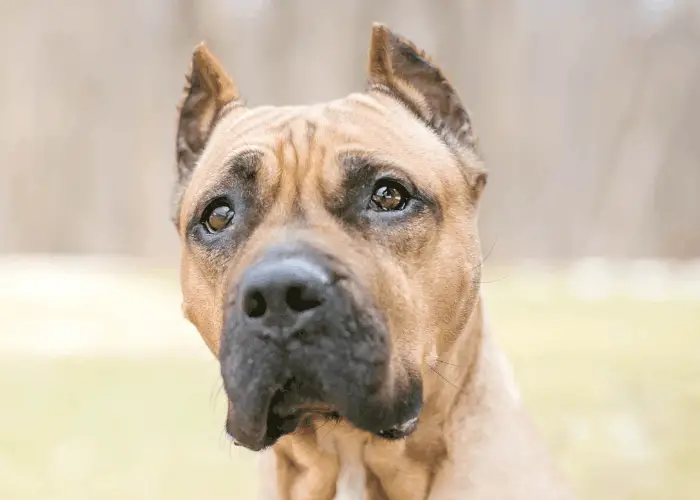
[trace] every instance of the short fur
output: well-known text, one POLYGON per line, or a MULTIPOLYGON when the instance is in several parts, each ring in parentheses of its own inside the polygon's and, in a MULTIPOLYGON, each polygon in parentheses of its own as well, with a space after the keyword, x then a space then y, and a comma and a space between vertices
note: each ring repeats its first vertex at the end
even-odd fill
MULTIPOLYGON (((246 387, 266 388, 265 370, 275 370, 276 362, 263 363, 271 355, 266 344, 256 339, 257 351, 249 350, 250 334, 232 319, 238 306, 237 286, 245 272, 280 245, 305 246, 333 261, 334 270, 346 277, 344 293, 352 315, 375 318, 347 338, 362 343, 360 332, 384 346, 372 350, 387 379, 362 372, 380 385, 385 404, 400 402, 412 376, 420 382, 422 406, 417 430, 404 439, 388 440, 354 426, 342 414, 336 422, 311 413, 306 424, 260 453, 264 475, 260 498, 289 500, 562 499, 570 497, 529 421, 510 380, 507 363, 491 338, 479 289, 482 260, 477 228, 478 205, 486 179, 469 113, 441 71, 414 45, 379 24, 373 26, 366 90, 329 103, 294 107, 247 107, 221 65, 203 45, 196 47, 180 112, 177 142, 178 176, 175 192, 175 219, 182 245, 181 276, 184 312, 222 363, 222 374, 231 400, 229 418, 243 419, 237 376, 247 378, 246 387), (411 183, 423 198, 410 213, 394 219, 368 213, 358 201, 380 172, 389 172, 411 183), (202 232, 200 222, 205 205, 218 196, 230 196, 237 207, 235 228, 214 239, 202 232), (243 350, 258 363, 235 372, 235 355, 243 350)), ((336 363, 320 369, 327 378, 340 377, 349 384, 356 379, 356 364, 341 367, 336 363)), ((311 364, 315 366, 341 351, 337 342, 311 364)), ((369 397, 361 386, 352 397, 369 397)))

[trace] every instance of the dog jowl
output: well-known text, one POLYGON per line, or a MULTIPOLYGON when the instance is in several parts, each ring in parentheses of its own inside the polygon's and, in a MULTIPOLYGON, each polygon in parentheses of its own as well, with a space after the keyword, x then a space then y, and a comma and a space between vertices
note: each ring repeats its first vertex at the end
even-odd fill
POLYGON ((267 448, 302 426, 306 415, 326 415, 385 440, 406 438, 419 427, 426 398, 425 376, 431 354, 453 341, 464 328, 476 305, 481 257, 476 228, 478 200, 486 178, 478 158, 469 114, 442 73, 420 50, 382 26, 376 24, 372 33, 366 90, 331 102, 299 107, 248 106, 219 63, 203 45, 196 48, 181 107, 177 139, 178 176, 174 219, 183 245, 181 269, 184 311, 220 362, 224 387, 230 401, 226 429, 237 442, 252 450, 267 448))

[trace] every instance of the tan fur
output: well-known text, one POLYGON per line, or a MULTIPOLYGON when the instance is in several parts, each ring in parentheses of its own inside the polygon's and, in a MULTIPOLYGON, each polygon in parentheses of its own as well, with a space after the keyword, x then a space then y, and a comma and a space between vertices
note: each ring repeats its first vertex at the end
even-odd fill
MULTIPOLYGON (((479 291, 481 255, 477 229, 478 202, 485 179, 468 115, 457 98, 449 95, 449 115, 437 114, 434 100, 451 91, 445 80, 436 89, 421 85, 430 80, 396 73, 397 60, 392 61, 391 31, 376 25, 370 55, 370 90, 328 103, 296 107, 226 107, 239 99, 237 89, 206 50, 196 52, 193 72, 203 71, 206 91, 197 103, 209 102, 198 116, 199 136, 186 142, 207 144, 189 159, 191 172, 183 186, 177 218, 183 248, 181 266, 183 310, 214 354, 218 353, 224 306, 228 288, 267 245, 293 237, 327 250, 367 287, 378 309, 384 312, 392 338, 392 376, 400 380, 407 365, 419 369, 424 383, 424 406, 417 431, 405 440, 390 442, 356 429, 343 420, 336 424, 314 417, 312 428, 282 438, 271 451, 263 451, 264 483, 274 480, 275 486, 261 489, 261 498, 288 500, 560 499, 569 498, 510 386, 499 352, 487 330, 479 291), (370 227, 363 237, 347 229, 328 213, 324 201, 334 193, 341 197, 339 158, 346 153, 360 154, 391 164, 422 188, 434 194, 441 208, 440 221, 421 213, 405 226, 379 231, 370 227), (258 151, 263 157, 257 180, 267 212, 254 233, 222 263, 214 261, 189 240, 186 229, 210 191, 226 181, 226 164, 243 151, 258 151), (431 130, 415 118, 414 112, 436 128, 431 130), (208 128, 217 112, 221 117, 208 128)), ((187 88, 184 106, 193 99, 187 88)), ((433 71, 432 66, 420 67, 416 71, 433 71)))

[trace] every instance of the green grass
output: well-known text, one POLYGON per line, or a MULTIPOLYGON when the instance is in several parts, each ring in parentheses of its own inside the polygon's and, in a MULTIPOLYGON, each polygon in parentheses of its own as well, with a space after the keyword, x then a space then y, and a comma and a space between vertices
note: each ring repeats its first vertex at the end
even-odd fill
MULTIPOLYGON (((601 302, 575 301, 556 281, 544 294, 530 296, 526 280, 511 278, 485 285, 490 313, 498 341, 510 357, 527 406, 561 466, 577 488, 580 498, 603 500, 697 499, 700 455, 700 303, 691 301, 639 302, 617 296, 601 302)), ((252 455, 231 446, 223 433, 224 405, 215 362, 204 357, 113 357, 73 358, 5 357, 0 354, 0 500, 164 499, 168 500, 252 498, 257 480, 252 455)))

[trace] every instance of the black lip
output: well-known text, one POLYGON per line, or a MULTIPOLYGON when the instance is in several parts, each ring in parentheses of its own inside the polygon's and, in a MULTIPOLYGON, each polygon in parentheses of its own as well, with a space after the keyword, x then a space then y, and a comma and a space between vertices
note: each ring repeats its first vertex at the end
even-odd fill
POLYGON ((325 398, 320 399, 313 389, 292 377, 272 391, 267 401, 265 416, 257 421, 264 420, 264 425, 257 425, 255 434, 235 425, 240 421, 241 414, 235 415, 234 404, 230 404, 226 427, 235 444, 253 451, 260 451, 273 445, 283 436, 293 433, 301 426, 305 426, 306 417, 310 415, 320 415, 328 419, 337 421, 344 420, 359 429, 386 440, 400 440, 410 436, 418 427, 418 417, 422 407, 422 385, 419 378, 412 378, 412 382, 391 405, 382 404, 372 408, 371 399, 360 402, 351 410, 323 403, 325 398))
POLYGON ((294 432, 297 428, 301 420, 301 413, 292 413, 283 415, 271 409, 267 415, 263 432, 264 433, 253 436, 248 434, 242 433, 240 429, 235 426, 235 420, 229 415, 226 421, 226 431, 236 445, 244 447, 252 451, 260 451, 275 444, 283 436, 294 432))
POLYGON ((264 417, 257 419, 258 424, 253 427, 241 427, 239 423, 242 419, 240 414, 236 415, 236 411, 232 402, 229 406, 229 413, 227 417, 226 428, 227 432, 237 445, 245 447, 253 451, 258 451, 273 445, 283 436, 294 432, 298 427, 304 415, 310 413, 298 406, 319 401, 315 397, 309 396, 308 392, 300 389, 300 384, 292 376, 283 385, 279 385, 271 391, 267 401, 260 408, 265 410, 264 417), (259 423, 264 419, 264 427, 259 423))
MULTIPOLYGON (((268 417, 262 426, 259 420, 253 424, 250 423, 251 419, 242 411, 236 410, 233 404, 229 404, 229 409, 226 421, 226 431, 236 444, 247 448, 253 451, 259 451, 272 444, 283 435, 282 429, 287 427, 283 421, 273 420, 271 423, 269 416, 271 412, 267 412, 268 417), (280 433, 272 442, 268 444, 268 433, 270 428, 276 432, 280 433), (243 419, 240 418, 244 415, 243 419)), ((256 398, 266 408, 270 408, 273 396, 264 396, 256 398), (261 401, 267 398, 267 402, 261 401)))
MULTIPOLYGON (((331 421, 339 421, 344 418, 337 412, 332 410, 326 411, 287 410, 279 406, 284 400, 284 391, 279 391, 273 396, 266 422, 266 428, 265 433, 261 440, 242 442, 233 437, 229 419, 227 423, 227 431, 232 438, 235 445, 244 447, 252 451, 259 451, 272 446, 285 435, 294 433, 302 424, 304 418, 312 414, 320 415, 331 421)), ((413 418, 408 421, 384 430, 369 432, 378 437, 390 441, 395 441, 407 438, 417 429, 419 419, 413 418)))
MULTIPOLYGON (((328 387, 329 391, 319 392, 315 384, 301 384, 293 377, 286 380, 283 385, 277 385, 259 392, 249 393, 248 404, 237 405, 231 404, 226 424, 226 430, 235 443, 252 451, 260 451, 273 445, 284 436, 295 432, 307 415, 314 414, 337 420, 345 420, 354 427, 386 440, 398 440, 406 438, 416 430, 422 405, 422 385, 420 377, 415 375, 391 397, 383 396, 379 393, 361 396, 357 399, 348 400, 343 394, 347 394, 344 386, 328 387)), ((334 379, 340 382, 344 379, 334 379)))
POLYGON ((398 440, 403 439, 409 436, 417 429, 418 423, 418 418, 413 418, 403 423, 388 429, 378 432, 377 435, 382 438, 389 440, 398 440))

